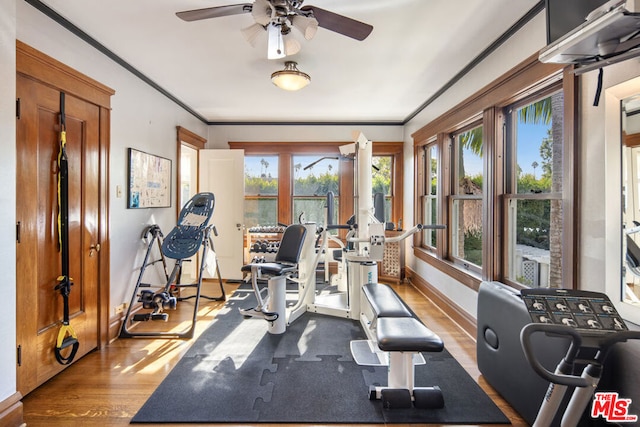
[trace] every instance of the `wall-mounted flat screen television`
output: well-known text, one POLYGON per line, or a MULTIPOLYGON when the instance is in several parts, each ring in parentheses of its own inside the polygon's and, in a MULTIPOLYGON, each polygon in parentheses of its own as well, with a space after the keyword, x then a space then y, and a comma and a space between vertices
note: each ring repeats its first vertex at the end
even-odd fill
POLYGON ((546 0, 547 39, 547 44, 551 44, 584 23, 587 16, 592 11, 606 3, 608 0, 546 0))

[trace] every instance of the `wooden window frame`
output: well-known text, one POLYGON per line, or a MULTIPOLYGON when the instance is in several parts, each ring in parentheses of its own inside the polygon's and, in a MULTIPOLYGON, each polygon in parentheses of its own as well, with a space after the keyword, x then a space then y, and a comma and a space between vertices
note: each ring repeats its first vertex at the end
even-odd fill
MULTIPOLYGON (((504 184, 504 171, 502 166, 504 147, 504 131, 498 123, 502 108, 561 81, 564 98, 564 146, 565 170, 563 188, 563 247, 568 248, 563 255, 563 276, 567 288, 576 287, 579 266, 575 263, 577 247, 577 207, 579 174, 577 158, 579 153, 575 143, 577 139, 578 79, 572 71, 572 65, 564 68, 562 64, 545 64, 538 61, 536 53, 453 108, 412 134, 414 142, 415 189, 414 198, 414 214, 417 222, 423 218, 420 200, 424 190, 424 165, 419 154, 423 146, 432 143, 435 138, 439 148, 441 165, 440 176, 447 177, 447 161, 444 157, 447 135, 464 126, 478 116, 482 116, 485 151, 485 175, 484 196, 486 201, 483 222, 484 233, 483 242, 483 271, 480 277, 462 270, 443 258, 448 252, 444 233, 440 233, 436 252, 422 246, 421 232, 414 237, 414 256, 429 264, 470 288, 478 290, 481 280, 502 280, 503 275, 501 258, 503 253, 502 229, 504 184)), ((439 200, 439 218, 448 218, 447 204, 439 200)), ((443 195, 450 194, 449 184, 443 182, 443 195)))
MULTIPOLYGON (((353 161, 343 158, 340 154, 339 147, 352 142, 267 142, 259 141, 257 142, 229 142, 230 149, 243 149, 246 155, 276 155, 280 156, 279 163, 278 221, 287 224, 291 222, 292 214, 292 155, 306 155, 311 154, 340 156, 339 179, 339 190, 340 196, 338 219, 338 223, 345 223, 353 213, 354 176, 353 161)), ((397 224, 403 217, 403 141, 397 142, 373 142, 373 155, 389 155, 393 157, 393 183, 391 191, 393 217, 388 220, 397 224)))

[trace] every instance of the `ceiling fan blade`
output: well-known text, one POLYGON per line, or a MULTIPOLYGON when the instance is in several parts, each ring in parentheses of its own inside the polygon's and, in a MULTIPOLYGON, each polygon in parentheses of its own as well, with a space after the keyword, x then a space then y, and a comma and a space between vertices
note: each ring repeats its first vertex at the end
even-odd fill
POLYGON ((252 9, 252 3, 242 3, 244 4, 239 4, 199 9, 179 12, 175 13, 178 17, 186 21, 194 21, 238 14, 250 13, 252 9))
POLYGON ((321 27, 355 39, 361 41, 365 39, 373 31, 373 26, 317 7, 315 6, 309 5, 301 8, 304 11, 311 11, 321 27))

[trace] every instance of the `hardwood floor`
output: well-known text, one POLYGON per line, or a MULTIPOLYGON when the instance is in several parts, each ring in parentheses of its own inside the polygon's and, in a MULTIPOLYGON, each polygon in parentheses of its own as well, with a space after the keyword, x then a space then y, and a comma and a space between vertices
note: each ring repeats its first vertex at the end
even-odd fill
MULTIPOLYGON (((28 427, 117 426, 126 426, 134 415, 190 346, 193 340, 153 339, 118 339, 102 350, 91 353, 75 363, 66 370, 28 395, 23 399, 24 409, 24 419, 28 427)), ((428 299, 409 284, 393 285, 404 300, 428 326, 442 338, 448 350, 491 397, 516 427, 527 425, 484 381, 477 368, 474 339, 461 329, 428 299)), ((205 329, 222 306, 223 302, 212 302, 202 299, 200 306, 196 331, 196 337, 205 329)), ((193 309, 190 300, 179 303, 179 309, 171 314, 169 323, 161 323, 165 327, 185 328, 179 321, 189 322, 193 309)), ((229 295, 238 285, 226 283, 225 288, 229 295)), ((268 423, 259 425, 263 427, 269 427, 268 423)), ((161 424, 168 427, 172 424, 161 424)))

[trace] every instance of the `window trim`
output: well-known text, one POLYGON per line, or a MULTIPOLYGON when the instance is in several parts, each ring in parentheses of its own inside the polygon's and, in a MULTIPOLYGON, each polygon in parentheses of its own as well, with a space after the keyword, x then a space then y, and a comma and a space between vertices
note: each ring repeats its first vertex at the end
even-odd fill
MULTIPOLYGON (((568 288, 576 288, 579 267, 576 263, 578 217, 576 208, 578 196, 577 188, 579 170, 576 159, 580 153, 575 144, 577 137, 578 79, 572 71, 572 65, 564 68, 562 64, 546 64, 539 62, 536 53, 494 81, 451 109, 413 133, 415 170, 414 215, 418 221, 423 218, 421 203, 424 187, 424 165, 419 154, 423 146, 433 142, 436 137, 440 148, 442 165, 441 176, 446 176, 447 160, 444 160, 444 137, 468 123, 475 117, 482 114, 484 141, 486 146, 485 159, 485 172, 487 177, 484 190, 486 203, 482 226, 487 226, 483 243, 486 250, 482 278, 461 270, 442 257, 449 249, 443 247, 434 252, 422 247, 421 232, 414 237, 414 255, 419 259, 435 267, 468 287, 477 290, 482 280, 501 280, 503 276, 501 258, 503 249, 502 232, 504 181, 503 170, 499 167, 504 146, 504 130, 497 123, 504 107, 515 103, 533 93, 542 91, 556 82, 561 81, 565 102, 564 109, 565 173, 563 179, 563 196, 564 222, 563 246, 569 249, 563 255, 563 276, 568 288)), ((439 218, 448 218, 447 211, 439 218)), ((441 203, 441 210, 449 203, 441 203)), ((442 194, 450 194, 445 188, 442 194)))

